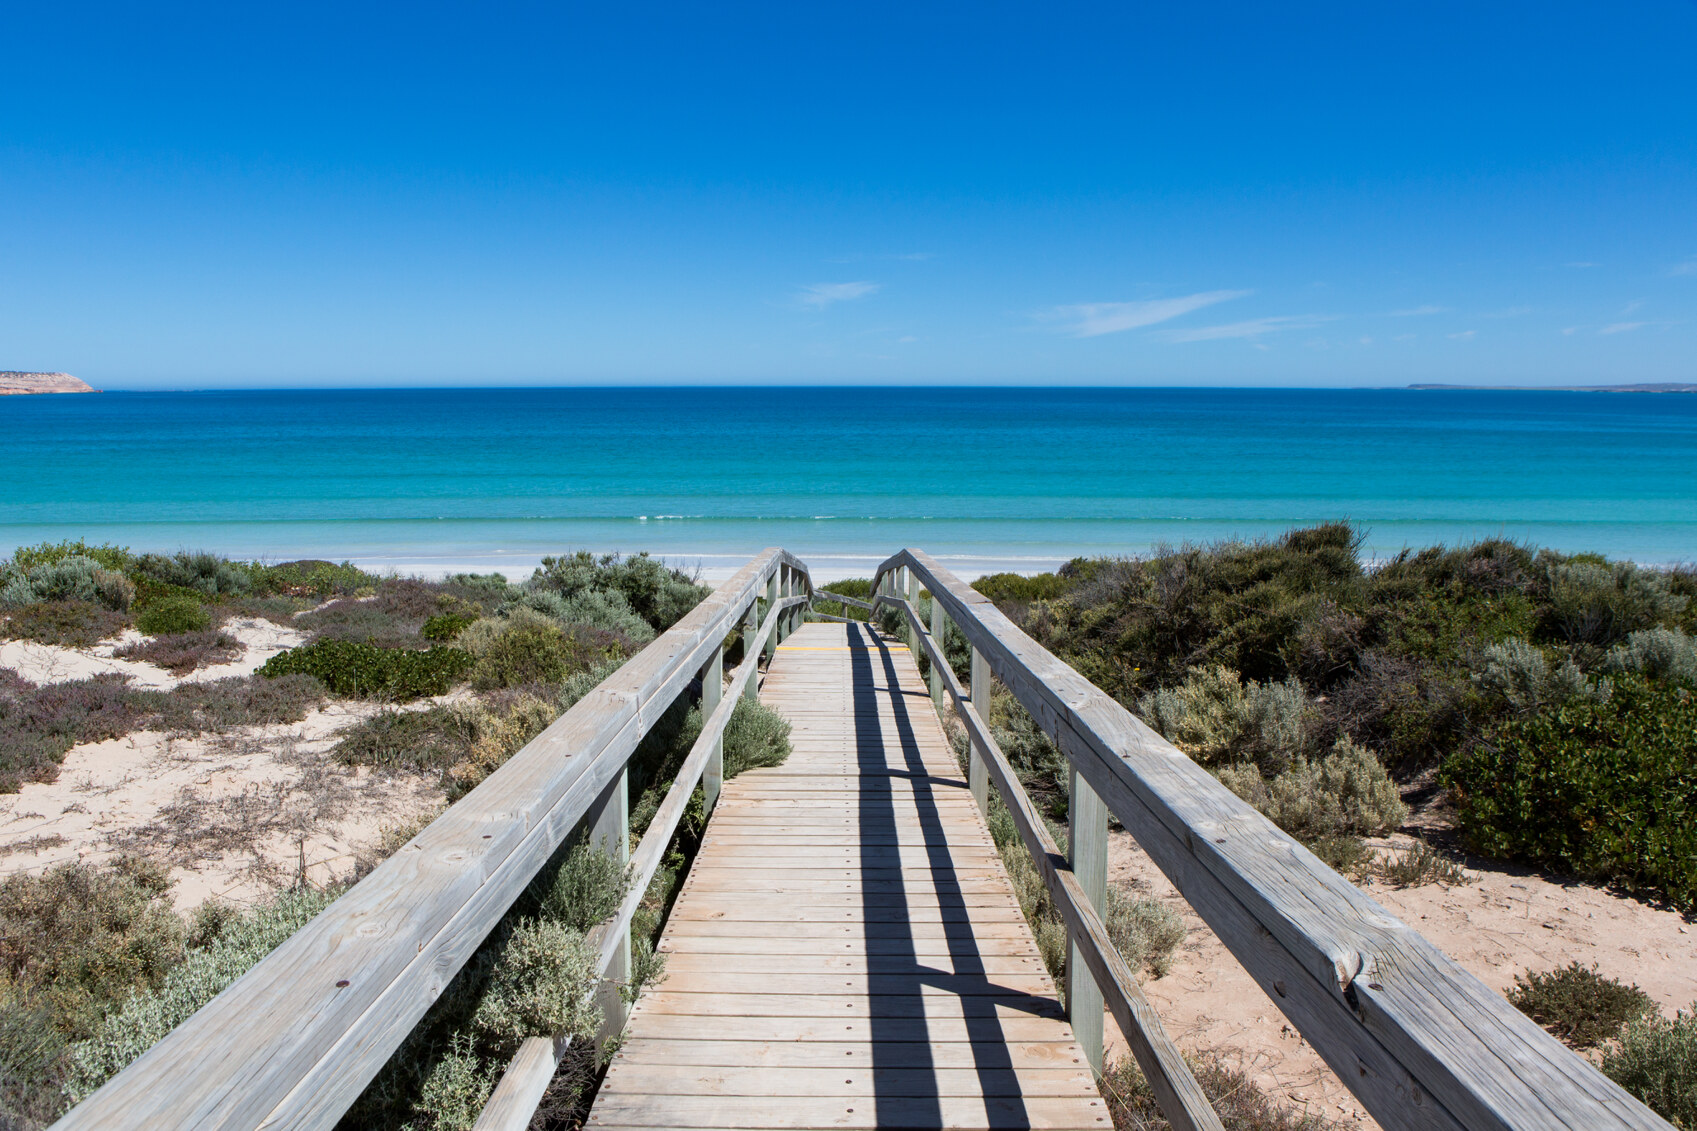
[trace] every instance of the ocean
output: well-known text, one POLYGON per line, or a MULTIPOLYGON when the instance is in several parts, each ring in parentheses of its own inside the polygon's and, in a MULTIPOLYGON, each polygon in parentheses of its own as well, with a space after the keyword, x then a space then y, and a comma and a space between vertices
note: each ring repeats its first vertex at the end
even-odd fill
POLYGON ((146 392, 0 397, 0 555, 22 544, 79 537, 149 549, 207 548, 250 559, 327 558, 405 572, 495 571, 521 578, 543 555, 574 550, 652 552, 710 578, 724 576, 762 546, 783 545, 809 560, 822 578, 862 574, 900 546, 921 547, 961 574, 1048 569, 1076 555, 1137 555, 1163 544, 1274 536, 1298 525, 1345 518, 1365 531, 1365 555, 1498 536, 1657 564, 1697 560, 1697 396, 1493 391, 983 388, 644 388, 146 392))

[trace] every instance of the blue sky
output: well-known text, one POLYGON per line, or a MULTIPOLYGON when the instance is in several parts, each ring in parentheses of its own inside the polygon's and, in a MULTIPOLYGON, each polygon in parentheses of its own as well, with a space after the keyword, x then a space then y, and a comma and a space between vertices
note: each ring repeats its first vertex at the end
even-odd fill
POLYGON ((1419 381, 1546 383, 1697 380, 1697 2, 1615 4, 765 5, 7 5, 0 18, 8 75, 0 95, 0 368, 64 369, 105 387, 677 382, 1388 385, 1419 381))

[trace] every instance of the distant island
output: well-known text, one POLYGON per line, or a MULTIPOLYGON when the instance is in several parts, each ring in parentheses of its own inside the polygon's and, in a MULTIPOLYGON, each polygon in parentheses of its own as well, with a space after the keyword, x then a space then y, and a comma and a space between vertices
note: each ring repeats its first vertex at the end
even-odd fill
POLYGON ((1421 384, 1412 384, 1406 387, 1415 390, 1476 390, 1499 391, 1562 391, 1585 392, 1649 393, 1697 393, 1697 383, 1651 383, 1581 386, 1488 385, 1474 385, 1425 383, 1421 384))
POLYGON ((0 395, 46 394, 51 393, 92 393, 97 391, 83 381, 66 373, 47 372, 0 371, 0 395))

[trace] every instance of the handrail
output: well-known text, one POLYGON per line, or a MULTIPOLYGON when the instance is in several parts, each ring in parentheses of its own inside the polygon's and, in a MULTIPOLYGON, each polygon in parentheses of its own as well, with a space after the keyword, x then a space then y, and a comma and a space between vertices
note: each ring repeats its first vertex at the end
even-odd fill
POLYGON ((824 589, 816 589, 813 593, 814 600, 823 600, 835 602, 847 606, 852 606, 869 611, 875 610, 873 604, 858 598, 848 596, 824 589))
POLYGON ((749 642, 755 658, 777 624, 791 624, 805 598, 787 590, 810 583, 804 563, 786 551, 770 547, 619 669, 417 836, 204 1007, 62 1118, 54 1128, 329 1128, 336 1123, 560 845, 599 808, 606 818, 614 794, 623 815, 625 766, 642 737, 706 665, 721 658, 724 640, 765 601, 767 631, 749 642))
POLYGON ((1668 1129, 1669 1125, 1309 852, 1110 697, 1026 635, 989 601, 918 550, 904 550, 881 563, 872 580, 875 594, 903 567, 924 586, 997 676, 1056 741, 1068 762, 1386 1131, 1405 1128, 1518 1129, 1668 1129))
POLYGON ((1170 1124, 1177 1131, 1223 1131, 1222 1123, 1179 1050, 1169 1038, 1080 883, 987 726, 987 703, 970 701, 933 634, 925 631, 915 607, 906 599, 875 594, 875 604, 893 606, 904 614, 934 671, 938 672, 974 747, 983 758, 1027 850, 1103 995, 1170 1124))

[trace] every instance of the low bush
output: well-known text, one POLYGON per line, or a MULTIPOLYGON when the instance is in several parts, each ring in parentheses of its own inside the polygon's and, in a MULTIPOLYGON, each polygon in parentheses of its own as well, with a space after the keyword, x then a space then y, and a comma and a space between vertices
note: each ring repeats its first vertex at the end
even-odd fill
POLYGON ((1342 737, 1324 758, 1311 761, 1299 755, 1286 770, 1267 780, 1253 762, 1224 767, 1219 772, 1220 781, 1287 832, 1308 843, 1327 837, 1377 835, 1398 827, 1407 817, 1407 809, 1381 763, 1369 751, 1342 737))
POLYGON ((453 647, 436 646, 424 651, 379 648, 372 644, 337 640, 325 640, 286 651, 271 658, 257 671, 260 676, 273 677, 297 673, 314 676, 335 694, 351 697, 403 701, 443 694, 472 666, 472 655, 453 647))
POLYGON ((456 643, 475 658, 470 673, 474 687, 486 690, 540 683, 555 683, 576 672, 592 670, 623 661, 634 649, 627 637, 579 625, 566 627, 526 605, 509 609, 507 616, 481 619, 461 630, 456 643))
POLYGON ((0 882, 0 1125, 23 1128, 49 1124, 65 1107, 62 1088, 70 1067, 69 1045, 98 1031, 106 1015, 129 997, 156 988, 183 952, 185 932, 166 894, 169 884, 161 868, 138 859, 122 858, 103 868, 81 863, 58 865, 39 875, 18 874, 0 882))
POLYGON ((301 888, 285 892, 249 912, 225 918, 215 934, 165 973, 156 985, 130 997, 119 1009, 107 1014, 91 1036, 72 1047, 70 1073, 64 1090, 71 1103, 80 1102, 212 999, 330 904, 340 892, 301 888))
POLYGON ((1303 752, 1309 742, 1316 716, 1299 684, 1293 679, 1280 683, 1243 682, 1235 671, 1217 665, 1193 671, 1180 685, 1144 696, 1137 705, 1144 720, 1200 763, 1211 766, 1250 760, 1270 775, 1282 771, 1303 752))
POLYGON ((551 723, 564 709, 558 700, 523 691, 443 706, 433 706, 421 711, 383 711, 347 729, 331 755, 343 764, 378 766, 439 774, 450 800, 467 793, 551 723))
POLYGON ((1575 961, 1566 966, 1543 973, 1517 974, 1507 1000, 1557 1037, 1575 1048, 1592 1048, 1618 1036, 1625 1025, 1657 1010, 1654 1001, 1636 985, 1629 986, 1599 974, 1594 964, 1589 970, 1575 961))
POLYGON ((145 554, 136 560, 133 572, 141 577, 174 587, 192 590, 208 598, 246 594, 255 588, 252 568, 205 551, 193 552, 181 551, 174 555, 145 554))
POLYGON ((1077 584, 1072 578, 1055 574, 1041 574, 1030 576, 1013 573, 999 573, 981 577, 972 583, 973 589, 999 604, 1004 602, 1026 604, 1043 600, 1050 600, 1063 596, 1077 584))
POLYGON ((72 557, 85 557, 93 560, 104 569, 124 574, 133 569, 135 559, 128 549, 111 544, 92 545, 81 539, 56 543, 45 543, 19 548, 14 552, 10 564, 18 570, 27 571, 39 566, 56 563, 72 557))
POLYGON ((1457 885, 1469 882, 1471 878, 1463 867, 1422 841, 1416 843, 1401 854, 1393 854, 1380 861, 1378 871, 1383 878, 1396 887, 1412 887, 1435 883, 1457 885))
POLYGON ((292 626, 313 634, 313 640, 339 640, 371 643, 386 648, 415 648, 424 644, 420 634, 423 618, 398 615, 376 599, 339 598, 293 618, 292 626))
POLYGON ((168 692, 133 692, 131 701, 141 713, 140 723, 176 734, 219 733, 242 727, 294 723, 303 720, 309 711, 323 703, 327 692, 325 686, 313 676, 298 673, 269 678, 252 676, 183 683, 168 692))
POLYGON ((1173 955, 1187 934, 1182 918, 1163 903, 1153 900, 1132 899, 1115 886, 1109 885, 1104 922, 1110 937, 1123 958, 1133 970, 1146 968, 1155 978, 1163 977, 1170 969, 1173 955))
POLYGON ((1691 690, 1629 673, 1617 676, 1607 700, 1576 699, 1553 710, 1506 720, 1479 746, 1450 758, 1442 776, 1456 797, 1461 828, 1477 851, 1585 877, 1611 879, 1631 891, 1659 894, 1681 908, 1697 907, 1697 774, 1697 703, 1691 690))
POLYGON ((13 569, 0 587, 0 607, 15 607, 46 602, 73 601, 100 603, 117 611, 126 610, 135 590, 122 575, 103 568, 92 557, 72 556, 41 563, 28 569, 13 569))
POLYGON ((87 648, 119 635, 128 624, 128 618, 97 603, 71 600, 29 604, 0 611, 0 636, 74 648, 87 648))
POLYGON ((1544 652, 1525 640, 1511 638, 1485 646, 1482 655, 1483 667, 1472 676, 1474 684, 1486 694, 1500 699, 1516 712, 1525 713, 1555 706, 1579 696, 1606 697, 1609 685, 1591 682, 1570 659, 1552 669, 1544 652))
POLYGON ((443 643, 453 642, 465 628, 475 622, 478 618, 475 614, 455 613, 447 613, 430 616, 424 623, 419 634, 426 639, 443 643))
MULTIPOLYGON (((817 588, 845 596, 870 601, 870 578, 848 578, 835 580, 817 588)), ((813 606, 815 611, 825 614, 863 621, 869 620, 868 611, 855 606, 827 600, 817 600, 813 606)))
POLYGON ((1658 1013, 1648 1014, 1624 1028, 1619 1044, 1604 1053, 1601 1067, 1605 1074, 1679 1129, 1697 1128, 1697 1004, 1689 1011, 1679 1011, 1671 1021, 1658 1013))
POLYGON ((308 559, 251 568, 257 585, 262 592, 287 596, 327 598, 340 595, 351 595, 359 590, 376 586, 380 579, 363 571, 348 562, 338 564, 323 560, 308 559))
POLYGON ((202 632, 211 626, 211 617, 199 600, 186 596, 166 596, 148 602, 136 615, 136 625, 139 631, 151 636, 166 636, 202 632))
POLYGON ((185 675, 198 668, 232 661, 246 649, 236 638, 216 629, 202 631, 164 635, 120 647, 113 652, 114 657, 143 661, 165 669, 178 676, 185 675))
MULTIPOLYGON (((1247 1074, 1228 1065, 1217 1053, 1187 1057, 1195 1077, 1227 1131, 1341 1131, 1342 1124, 1315 1113, 1284 1106, 1255 1084, 1247 1074)), ((1133 1060, 1127 1056, 1109 1067, 1098 1081, 1116 1131, 1170 1131, 1171 1124, 1161 1113, 1153 1091, 1133 1060)))
POLYGON ((1579 558, 1551 560, 1544 569, 1549 603, 1545 618, 1547 627, 1553 636, 1571 643, 1607 647, 1625 638, 1633 631, 1676 622, 1688 600, 1673 591, 1670 577, 1662 571, 1640 568, 1628 562, 1609 563, 1579 558))
POLYGON ((723 777, 728 780, 749 769, 777 766, 783 763, 791 752, 791 724, 774 710, 755 700, 739 697, 723 735, 723 777))
POLYGON ((114 738, 128 732, 144 711, 122 676, 105 675, 31 688, 16 680, 0 686, 0 793, 16 793, 24 781, 54 781, 65 752, 78 743, 114 738))
POLYGON ((712 592, 683 572, 671 568, 643 553, 625 559, 613 553, 599 558, 582 550, 569 557, 545 557, 529 583, 530 590, 548 590, 568 599, 587 593, 619 593, 625 605, 657 632, 671 627, 712 592))
POLYGON ((1680 630, 1659 627, 1631 633, 1624 643, 1610 650, 1604 660, 1608 670, 1637 672, 1659 679, 1697 685, 1697 639, 1680 630))

